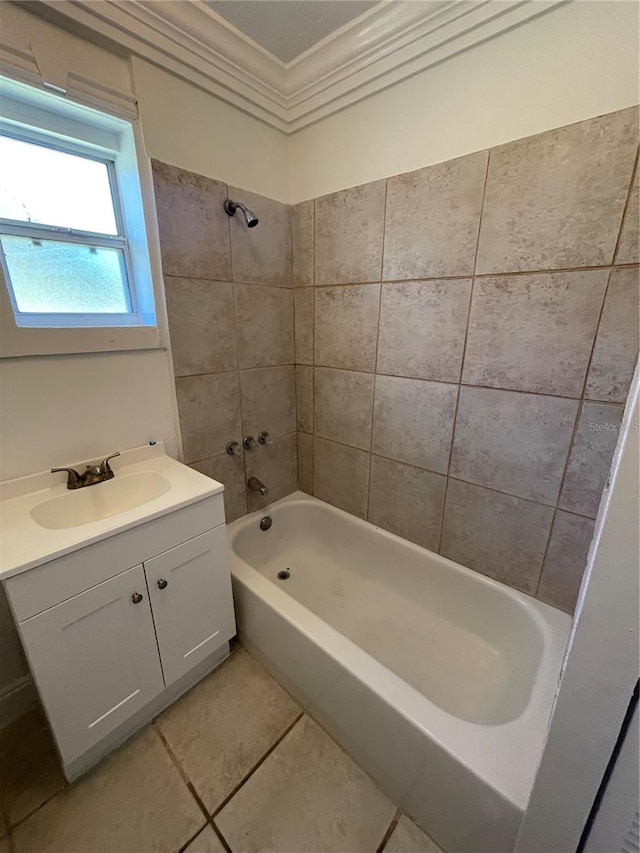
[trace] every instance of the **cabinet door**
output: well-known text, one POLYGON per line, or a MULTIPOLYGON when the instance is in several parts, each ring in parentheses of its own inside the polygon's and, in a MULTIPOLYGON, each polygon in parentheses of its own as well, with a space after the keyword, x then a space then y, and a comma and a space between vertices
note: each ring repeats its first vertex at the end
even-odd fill
POLYGON ((143 566, 138 565, 21 623, 20 628, 28 657, 64 761, 69 763, 127 719, 163 690, 164 686, 143 566))
POLYGON ((235 635, 235 628, 226 527, 222 525, 160 555, 145 563, 145 568, 165 681, 168 686, 235 635))

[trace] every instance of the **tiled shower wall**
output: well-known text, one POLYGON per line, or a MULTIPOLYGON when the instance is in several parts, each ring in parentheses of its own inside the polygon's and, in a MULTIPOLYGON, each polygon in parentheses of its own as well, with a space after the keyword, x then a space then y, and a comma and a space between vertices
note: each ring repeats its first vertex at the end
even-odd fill
POLYGON ((167 307, 183 447, 184 462, 224 483, 226 516, 229 521, 293 491, 297 488, 294 341, 290 211, 288 206, 154 160, 153 169, 167 307), (241 443, 244 435, 256 436, 265 429, 275 439, 272 446, 260 446, 237 457, 227 455, 224 448, 230 439, 241 443), (240 214, 230 219, 222 207, 227 197, 244 202, 260 219, 259 227, 249 230, 240 214), (268 485, 270 492, 266 500, 254 492, 247 494, 244 482, 253 475, 268 485))
POLYGON ((292 214, 299 483, 302 489, 400 535, 570 612, 574 606, 638 351, 638 111, 632 108, 455 160, 298 204, 292 214))

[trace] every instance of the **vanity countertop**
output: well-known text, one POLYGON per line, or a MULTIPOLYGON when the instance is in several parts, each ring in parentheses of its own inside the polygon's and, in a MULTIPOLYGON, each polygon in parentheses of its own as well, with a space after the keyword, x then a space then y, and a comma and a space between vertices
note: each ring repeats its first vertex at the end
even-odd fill
MULTIPOLYGON (((223 485, 167 456, 162 442, 121 452, 111 463, 115 475, 112 480, 73 491, 66 489, 66 474, 44 472, 0 483, 0 581, 128 529, 223 492, 223 485), (120 496, 128 494, 126 479, 130 477, 132 486, 137 482, 163 482, 163 492, 139 504, 116 511, 108 510, 104 517, 82 522, 73 526, 47 527, 35 521, 41 507, 56 498, 56 506, 67 507, 66 500, 74 501, 81 510, 85 500, 96 504, 113 493, 115 486, 120 496)), ((86 462, 71 466, 81 469, 86 462)))

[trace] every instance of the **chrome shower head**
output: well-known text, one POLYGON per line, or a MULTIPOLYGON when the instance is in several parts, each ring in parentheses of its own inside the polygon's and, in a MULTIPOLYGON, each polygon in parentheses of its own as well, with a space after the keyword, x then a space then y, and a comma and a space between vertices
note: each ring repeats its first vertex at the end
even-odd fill
POLYGON ((229 216, 234 216, 237 209, 241 210, 244 216, 247 226, 250 228, 257 226, 259 221, 255 214, 247 208, 244 204, 227 199, 224 204, 225 210, 229 216))

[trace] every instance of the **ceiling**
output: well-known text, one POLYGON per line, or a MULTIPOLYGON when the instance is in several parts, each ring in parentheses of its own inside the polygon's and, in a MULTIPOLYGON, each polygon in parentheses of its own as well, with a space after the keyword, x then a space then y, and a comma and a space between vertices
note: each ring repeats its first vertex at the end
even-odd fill
POLYGON ((361 0, 205 0, 207 6, 221 16, 229 23, 282 62, 288 63, 337 30, 377 5, 377 1, 361 0))

